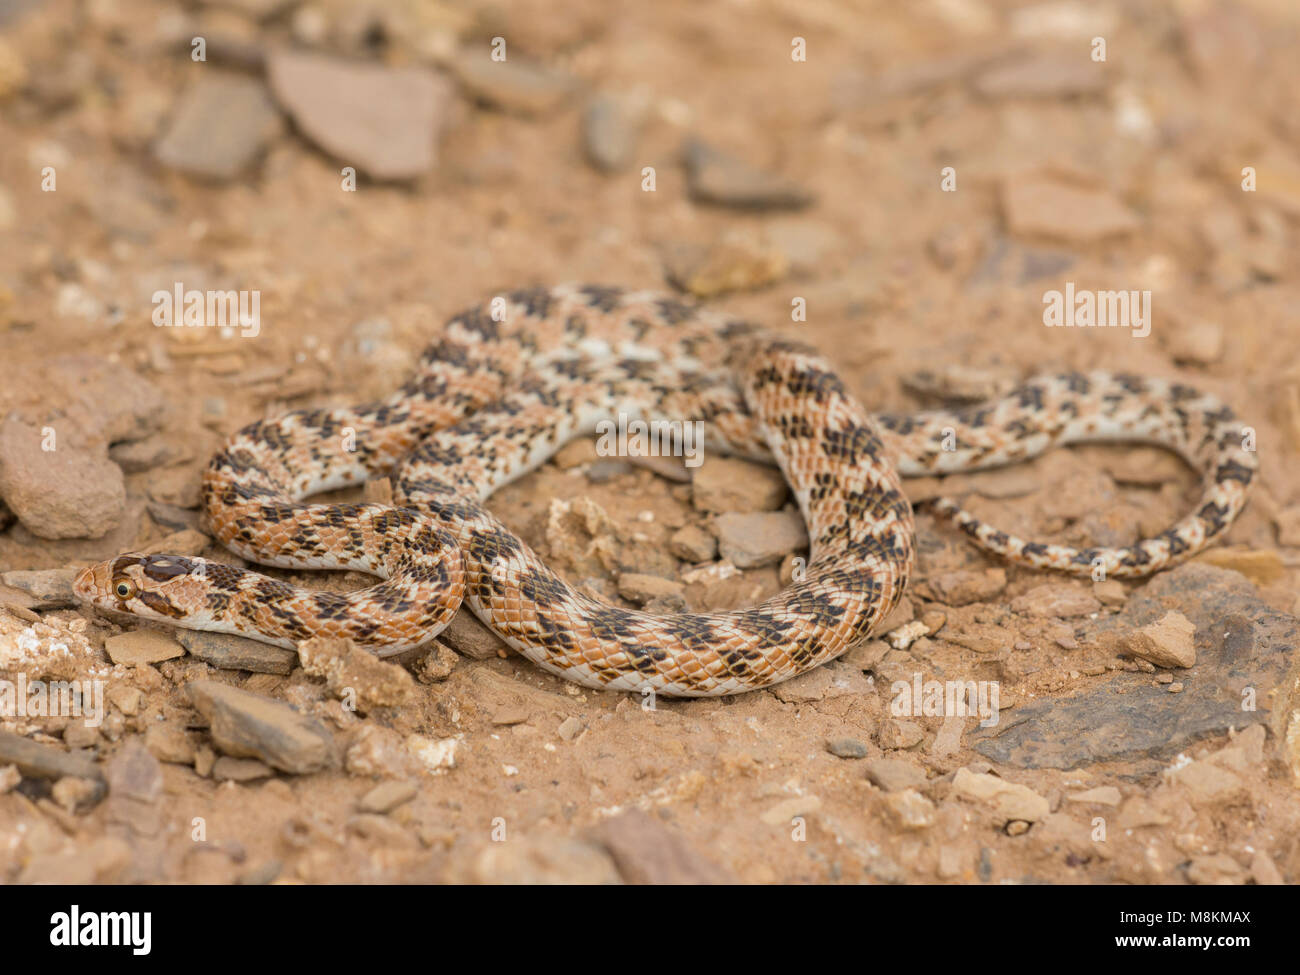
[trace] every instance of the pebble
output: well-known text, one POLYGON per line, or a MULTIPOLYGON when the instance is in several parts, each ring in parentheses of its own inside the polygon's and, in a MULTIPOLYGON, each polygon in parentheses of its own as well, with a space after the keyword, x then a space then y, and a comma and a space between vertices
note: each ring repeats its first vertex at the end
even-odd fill
POLYGON ((557 733, 560 738, 565 741, 572 741, 579 736, 586 727, 581 720, 574 716, 569 716, 557 727, 557 733))
POLYGON ((652 816, 638 809, 629 809, 603 821, 593 831, 593 838, 601 844, 612 858, 623 881, 628 884, 649 885, 682 885, 719 884, 735 882, 730 874, 652 816))
POLYGON ((879 788, 887 792, 898 792, 903 790, 919 788, 928 781, 925 771, 912 763, 903 760, 890 758, 876 758, 867 763, 865 768, 866 778, 879 788))
POLYGON ((774 512, 730 513, 719 515, 714 522, 721 556, 739 568, 750 568, 779 563, 784 556, 807 548, 809 540, 805 524, 799 512, 783 510, 774 512))
POLYGON ((22 776, 16 765, 10 764, 0 766, 0 796, 9 792, 21 782, 22 776))
POLYGON ((306 673, 323 678, 330 691, 337 695, 354 694, 357 707, 365 712, 375 707, 395 707, 406 703, 413 697, 416 687, 414 679, 401 665, 385 661, 359 648, 348 638, 313 637, 298 644, 298 657, 306 673))
POLYGON ((1237 861, 1227 854, 1215 854, 1211 855, 1192 857, 1187 869, 1188 880, 1197 885, 1244 885, 1247 878, 1247 872, 1237 861))
POLYGON ((676 557, 690 563, 700 563, 712 561, 716 557, 717 545, 715 537, 701 527, 694 525, 687 525, 675 532, 669 539, 668 546, 671 553, 676 557))
POLYGON ((268 78, 275 97, 306 136, 345 165, 354 166, 377 180, 409 180, 433 169, 436 161, 436 144, 453 106, 452 88, 445 79, 426 68, 414 66, 394 68, 281 48, 269 57, 268 78))
POLYGON ((1119 637, 1118 645, 1120 649, 1146 660, 1158 666, 1188 668, 1194 666, 1196 661, 1195 634, 1196 628, 1187 618, 1177 611, 1171 611, 1155 622, 1146 625, 1135 631, 1126 632, 1119 637))
POLYGON ((191 175, 219 181, 228 181, 241 175, 283 131, 285 123, 260 80, 215 69, 203 72, 180 98, 167 128, 154 147, 154 156, 164 165, 191 175))
POLYGON ((446 680, 453 672, 460 659, 458 654, 439 640, 434 640, 428 647, 428 651, 419 661, 416 671, 416 678, 420 683, 431 684, 446 680))
POLYGON ((1092 594, 1105 606, 1115 607, 1124 605, 1128 598, 1127 588, 1120 581, 1111 579, 1092 584, 1092 594))
POLYGON ((66 436, 56 442, 56 449, 47 451, 41 447, 44 439, 41 429, 25 423, 11 414, 0 426, 0 496, 25 527, 35 535, 46 539, 100 538, 121 524, 126 505, 125 483, 121 469, 110 461, 104 448, 79 447, 66 436))
POLYGON ((920 726, 914 722, 902 719, 888 718, 881 722, 876 733, 876 740, 881 748, 889 750, 909 749, 919 744, 923 739, 924 735, 920 726))
POLYGON ((630 99, 602 93, 592 98, 586 108, 583 118, 583 139, 588 159, 599 169, 606 172, 614 172, 627 167, 635 153, 644 117, 644 109, 632 103, 630 99))
POLYGON ((127 632, 110 637, 105 640, 105 650, 113 664, 150 664, 180 657, 185 654, 185 649, 171 634, 156 630, 142 629, 127 632))
POLYGON ((737 236, 710 244, 677 244, 668 248, 665 257, 666 277, 675 287, 699 299, 707 299, 731 293, 756 291, 782 280, 789 273, 789 262, 783 253, 763 243, 737 236))
POLYGON ((144 803, 155 803, 162 793, 163 781, 161 768, 157 760, 148 750, 139 738, 131 738, 108 760, 105 772, 110 794, 116 798, 125 798, 144 803))
POLYGON ((77 605, 73 590, 73 583, 79 570, 73 569, 55 569, 51 570, 19 570, 3 573, 0 578, 6 586, 23 591, 37 600, 37 607, 43 609, 67 608, 77 605))
POLYGON ((938 600, 949 606, 960 606, 989 600, 1004 590, 1007 582, 1005 571, 999 567, 980 570, 958 570, 941 574, 928 580, 929 588, 938 600))
POLYGON ((515 703, 503 706, 494 713, 491 721, 494 726, 511 726, 527 722, 530 714, 529 710, 521 704, 515 703))
POLYGON ((477 857, 472 867, 472 879, 478 883, 534 886, 559 884, 612 885, 621 883, 621 877, 611 856, 601 847, 587 841, 565 838, 542 839, 521 838, 510 843, 488 843, 477 857))
POLYGON ((777 468, 736 458, 709 456, 694 472, 692 480, 692 503, 697 510, 708 513, 741 513, 779 510, 788 496, 788 486, 777 468))
POLYGON ((531 116, 546 115, 558 109, 575 94, 579 85, 574 78, 535 64, 522 63, 516 60, 494 61, 484 51, 476 51, 472 54, 452 60, 450 66, 458 80, 471 96, 479 101, 508 112, 531 116))
POLYGON ((901 791, 888 794, 885 798, 883 807, 890 820, 898 827, 905 830, 922 830, 933 826, 936 820, 936 809, 935 804, 914 789, 905 789, 901 791))
POLYGON ((1037 822, 1050 813, 1050 802, 1027 786, 1009 782, 990 774, 972 772, 964 767, 957 770, 953 780, 953 793, 988 805, 1000 826, 1012 821, 1037 822))
POLYGON ((146 748, 161 762, 186 765, 193 765, 196 752, 194 737, 182 728, 171 724, 151 723, 146 729, 144 737, 146 748))
POLYGON ((246 782, 269 778, 274 774, 273 770, 263 762, 254 759, 220 756, 214 762, 211 771, 212 778, 218 781, 246 782))
POLYGON ((1164 777, 1169 783, 1180 785, 1187 790, 1190 800, 1194 805, 1223 802, 1239 798, 1247 791, 1243 780, 1233 772, 1206 761, 1193 761, 1185 765, 1167 770, 1164 777))
POLYGON ((194 657, 216 668, 231 670, 241 670, 287 676, 297 661, 297 654, 293 651, 236 635, 190 630, 178 630, 176 636, 180 644, 194 657))
POLYGON ((815 195, 799 185, 758 169, 697 139, 689 139, 684 148, 689 192, 696 201, 743 209, 766 210, 803 208, 813 202, 815 195))
POLYGON ((103 784, 91 780, 73 777, 66 777, 58 780, 52 788, 51 792, 54 802, 69 814, 85 809, 99 801, 103 794, 103 784))
POLYGON ((214 681, 190 681, 186 688, 195 707, 209 721, 212 740, 223 752, 234 757, 257 758, 284 772, 300 774, 321 770, 333 762, 333 736, 318 719, 301 714, 283 703, 214 681))
POLYGON ((359 800, 359 807, 364 813, 385 814, 415 798, 418 793, 417 787, 412 782, 401 780, 391 780, 374 787, 359 800))
POLYGON ((1076 243, 1089 243, 1132 232, 1140 226, 1138 215, 1106 191, 1088 188, 1041 177, 1019 177, 1005 182, 1003 189, 1003 209, 1010 231, 1022 237, 1045 237, 1076 243))
POLYGON ((1199 319, 1173 321, 1170 328, 1162 329, 1159 333, 1165 347, 1175 362, 1202 366, 1213 364, 1222 358, 1226 343, 1223 327, 1216 322, 1199 319))
POLYGON ((826 748, 829 752, 837 757, 847 759, 865 759, 868 754, 867 746, 862 742, 853 738, 834 738, 828 740, 826 748))
POLYGON ((112 445, 109 449, 109 458, 120 467, 125 474, 140 473, 179 460, 183 456, 181 451, 160 436, 156 436, 133 442, 124 442, 112 445))
POLYGON ((1101 610, 1101 604, 1088 590, 1079 585, 1069 584, 1048 583, 1034 588, 1014 599, 1010 605, 1012 612, 1022 615, 1049 618, 1069 618, 1087 616, 1101 610))

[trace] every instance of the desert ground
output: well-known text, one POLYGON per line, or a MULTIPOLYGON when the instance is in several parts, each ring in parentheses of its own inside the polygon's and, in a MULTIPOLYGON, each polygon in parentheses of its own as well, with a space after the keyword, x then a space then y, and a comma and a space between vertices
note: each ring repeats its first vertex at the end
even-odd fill
MULTIPOLYGON (((1300 117, 1295 100, 1300 7, 1280 0, 1201 2, 735 0, 705 3, 262 0, 0 0, 0 880, 12 883, 323 883, 566 882, 1274 884, 1300 880, 1300 600, 1300 117), (995 471, 905 481, 916 510, 918 563, 908 598, 872 637, 832 663, 771 688, 717 700, 677 700, 586 689, 542 672, 462 611, 437 642, 387 661, 341 651, 331 658, 97 613, 70 598, 77 569, 130 550, 242 561, 215 542, 200 514, 200 476, 209 459, 241 426, 294 409, 357 403, 392 393, 451 314, 505 291, 565 281, 662 289, 773 327, 823 350, 868 409, 895 413, 988 399, 1039 373, 1110 368, 1178 380, 1222 397, 1254 430, 1260 466, 1247 507, 1221 544, 1150 580, 1072 579, 988 557, 923 504, 942 492, 1017 535, 1077 545, 1121 545, 1163 530, 1196 505, 1199 474, 1155 446, 1080 445, 995 471), (1044 327, 1046 296, 1065 289, 1149 295, 1119 327, 1044 327), (160 310, 174 290, 257 295, 256 320, 172 324, 160 310), (75 681, 93 721, 42 694, 75 681), (949 683, 977 692, 977 713, 954 713, 949 683)), ((778 591, 803 552, 797 511, 775 469, 708 453, 702 465, 603 454, 584 438, 492 498, 489 507, 573 584, 621 605, 709 611, 749 605, 778 591)), ((266 571, 277 578, 342 592, 369 584, 363 574, 266 571)), ((383 478, 335 499, 385 498, 383 478)))

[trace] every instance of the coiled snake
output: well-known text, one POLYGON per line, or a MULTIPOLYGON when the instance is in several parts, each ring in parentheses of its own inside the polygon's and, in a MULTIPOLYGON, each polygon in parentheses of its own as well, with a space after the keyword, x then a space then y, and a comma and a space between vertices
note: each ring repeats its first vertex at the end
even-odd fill
POLYGON ((1081 549, 1023 541, 980 522, 949 500, 934 503, 981 546, 1018 563, 1077 574, 1146 575, 1193 555, 1223 533, 1241 509, 1257 463, 1243 427, 1221 402, 1184 385, 1120 374, 1076 373, 1033 379, 999 401, 975 408, 872 417, 814 351, 748 323, 661 294, 592 286, 522 290, 453 317, 408 382, 389 399, 357 407, 299 411, 245 427, 214 457, 204 475, 204 513, 214 537, 245 560, 287 568, 355 569, 382 578, 375 586, 344 594, 305 589, 214 561, 168 555, 125 554, 81 571, 74 586, 78 598, 96 606, 196 629, 236 633, 290 648, 313 635, 344 636, 383 656, 419 645, 447 626, 462 601, 508 644, 545 669, 588 686, 709 697, 769 686, 828 661, 868 634, 899 603, 914 565, 914 522, 898 477, 972 470, 1026 459, 1057 445, 1090 440, 1148 441, 1173 449, 1204 474, 1203 497, 1195 511, 1164 533, 1127 547, 1081 549), (618 415, 650 421, 702 420, 707 448, 778 463, 796 498, 811 537, 808 567, 790 587, 752 609, 658 616, 606 604, 573 589, 482 505, 493 490, 541 464, 569 440, 618 415), (395 504, 302 504, 307 495, 392 474, 395 504))

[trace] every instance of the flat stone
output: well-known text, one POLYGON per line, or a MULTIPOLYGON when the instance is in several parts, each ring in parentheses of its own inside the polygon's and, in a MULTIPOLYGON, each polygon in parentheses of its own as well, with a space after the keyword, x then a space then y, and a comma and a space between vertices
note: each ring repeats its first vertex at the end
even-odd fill
POLYGON ((867 762, 865 770, 867 779, 886 792, 894 792, 922 787, 926 782, 927 778, 925 771, 912 763, 904 760, 889 758, 878 758, 867 762))
POLYGON ((415 798, 418 793, 417 787, 412 782, 401 780, 392 780, 380 784, 365 794, 359 802, 359 807, 363 812, 385 814, 415 798))
POLYGON ((188 630, 178 630, 176 636, 182 646, 194 657, 220 669, 237 670, 283 675, 289 675, 297 661, 297 654, 293 651, 236 635, 188 630))
POLYGON ((171 634, 156 630, 141 629, 127 632, 110 637, 105 640, 105 649, 113 663, 130 665, 155 663, 184 656, 185 649, 171 634))
POLYGON ((854 738, 834 738, 827 741, 827 750, 836 757, 853 760, 866 758, 868 751, 866 744, 854 738))
POLYGON ((717 543, 715 537, 697 525, 687 525, 675 532, 669 539, 668 546, 673 555, 687 562, 696 563, 712 561, 717 552, 717 543))
POLYGON ((463 656, 478 660, 488 659, 503 656, 508 647, 501 638, 479 621, 468 607, 463 607, 456 613, 448 627, 439 635, 452 649, 463 656))
POLYGON ((618 591, 621 596, 638 605, 644 605, 654 600, 681 598, 685 589, 682 583, 652 575, 624 572, 618 576, 618 591))
POLYGON ((22 591, 33 597, 37 608, 44 609, 66 608, 77 605, 73 590, 73 582, 79 570, 74 569, 29 570, 19 570, 3 573, 0 578, 5 585, 22 591))
POLYGON ((1035 176, 1016 178, 1007 182, 1003 190, 1003 207, 1009 228, 1016 235, 1033 237, 1038 236, 1079 243, 1089 243, 1133 232, 1140 226, 1139 218, 1133 211, 1106 191, 1035 176))
POLYGON ((1167 667, 1190 668, 1196 663, 1195 626, 1180 613, 1173 611, 1154 622, 1122 636, 1119 642, 1121 648, 1158 666, 1167 667))
POLYGON ((1010 782, 990 774, 972 772, 964 767, 957 770, 953 780, 953 793, 985 804, 992 812, 999 824, 1015 821, 1038 822, 1050 813, 1050 802, 1027 786, 1010 782))
POLYGON ((43 449, 48 441, 41 428, 27 424, 12 414, 0 426, 0 496, 27 529, 41 539, 100 538, 121 524, 126 505, 125 483, 121 469, 108 459, 105 445, 78 445, 70 436, 58 437, 59 428, 54 425, 54 450, 43 449))
POLYGON ((714 863, 674 831, 668 829, 657 819, 638 809, 631 809, 603 821, 593 831, 594 837, 611 856, 623 881, 628 884, 651 885, 693 885, 734 883, 735 879, 729 872, 714 863))
POLYGON ((541 66, 512 59, 494 62, 487 51, 475 51, 470 54, 453 60, 450 66, 463 87, 477 100, 509 112, 534 116, 547 114, 559 108, 578 90, 576 79, 541 66))
POLYGON ((163 780, 161 769, 157 760, 140 740, 134 737, 127 740, 122 746, 108 761, 106 771, 110 794, 116 797, 124 797, 144 803, 154 803, 162 793, 163 780))
POLYGON ((52 746, 32 741, 10 732, 0 730, 0 767, 14 764, 24 777, 55 779, 70 777, 95 780, 103 780, 103 774, 95 763, 79 755, 69 753, 52 746))
POLYGON ((155 157, 166 166, 192 175, 215 180, 230 180, 244 172, 284 130, 283 120, 262 83, 256 79, 208 68, 181 97, 165 132, 154 148, 155 157))
POLYGON ((319 720, 302 714, 283 703, 214 681, 190 681, 186 688, 195 707, 209 721, 212 740, 223 752, 234 757, 256 758, 279 770, 295 774, 304 774, 325 768, 333 762, 333 736, 319 720))
POLYGON ((788 180, 768 173, 696 139, 689 139, 684 148, 688 185, 692 198, 698 201, 736 208, 756 210, 797 209, 808 205, 816 198, 810 191, 788 180))
POLYGON ((353 694, 358 707, 367 711, 373 708, 398 706, 409 701, 414 694, 417 685, 411 675, 398 664, 386 662, 358 647, 348 638, 313 637, 298 644, 298 657, 307 674, 324 678, 330 691, 338 695, 353 694))
POLYGON ((1112 643, 1175 610, 1195 625, 1196 664, 1180 677, 1185 689, 1174 696, 1144 673, 1117 672, 1097 679, 1085 691, 1072 697, 1022 705, 1006 713, 997 728, 973 730, 968 736, 975 750, 998 764, 1015 767, 1068 769, 1101 761, 1133 761, 1142 772, 1158 771, 1174 756, 1203 738, 1260 723, 1271 724, 1281 739, 1291 683, 1287 679, 1289 653, 1300 643, 1300 620, 1267 606, 1250 583, 1235 573, 1192 562, 1161 574, 1132 592, 1122 612, 1078 623, 1080 643, 1112 643), (1243 709, 1243 701, 1253 701, 1254 710, 1243 709))
POLYGON ((1013 613, 1044 618, 1071 618, 1085 616, 1101 611, 1101 604, 1092 593, 1079 584, 1065 583, 1048 583, 1034 588, 1012 600, 1010 607, 1013 613))
POLYGON ((1048 51, 990 67, 977 77, 974 88, 985 97, 1037 97, 1054 98, 1097 93, 1105 89, 1108 74, 1104 65, 1092 62, 1085 49, 1072 48, 1068 51, 1048 51))
POLYGON ((346 165, 354 166, 378 180, 408 180, 430 171, 435 165, 437 140, 451 110, 452 86, 443 77, 424 67, 393 68, 284 49, 270 55, 267 75, 276 98, 290 114, 298 128, 314 143, 346 165))
POLYGON ((217 758, 211 770, 212 777, 218 781, 248 782, 268 778, 274 775, 274 770, 264 763, 255 759, 237 758, 223 755, 217 758))
POLYGON ((692 478, 692 503, 697 510, 708 513, 743 513, 761 511, 774 511, 780 509, 790 491, 778 468, 736 458, 710 455, 694 472, 692 478))
POLYGON ((665 255, 665 269, 667 278, 674 286, 696 298, 708 299, 731 293, 756 291, 782 280, 789 273, 789 261, 782 252, 760 242, 742 238, 733 238, 705 244, 681 243, 667 247, 665 255))
POLYGON ((606 172, 615 172, 629 165, 636 148, 645 113, 627 99, 599 93, 588 104, 583 117, 583 139, 588 158, 596 167, 606 172))
POLYGON ((782 511, 776 512, 756 512, 744 514, 723 514, 714 519, 721 556, 740 568, 750 568, 779 563, 786 555, 806 549, 809 543, 807 530, 801 515, 797 511, 782 511))
POLYGON ((940 574, 927 580, 929 588, 940 601, 949 606, 960 606, 989 600, 1000 593, 1006 586, 1006 571, 998 567, 981 570, 958 570, 940 574))

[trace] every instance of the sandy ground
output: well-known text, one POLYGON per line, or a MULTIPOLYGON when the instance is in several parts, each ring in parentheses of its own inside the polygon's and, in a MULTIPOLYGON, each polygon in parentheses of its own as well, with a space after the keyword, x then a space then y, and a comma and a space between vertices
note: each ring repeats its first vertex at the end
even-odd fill
MULTIPOLYGON (((229 562, 196 523, 198 474, 224 438, 248 422, 292 408, 357 402, 390 391, 449 314, 504 289, 573 280, 668 288, 685 280, 716 305, 796 334, 827 352, 868 407, 898 412, 1005 389, 1021 377, 1059 369, 1117 368, 1179 379, 1223 396, 1256 430, 1263 472, 1224 549, 1150 584, 1072 582, 995 562, 920 508, 916 590, 887 633, 916 619, 924 633, 905 647, 875 640, 799 682, 722 701, 654 701, 574 687, 480 641, 401 659, 417 680, 403 705, 354 704, 319 676, 216 667, 164 638, 112 663, 104 641, 141 628, 6 585, 0 594, 0 678, 104 680, 107 718, 92 730, 77 718, 5 714, 0 727, 43 749, 36 758, 0 757, 0 877, 7 881, 416 882, 523 880, 817 882, 1277 883, 1300 877, 1300 763, 1290 731, 1300 539, 1299 164, 1294 59, 1300 17, 1291 3, 839 2, 409 4, 93 2, 0 3, 0 393, 8 474, 0 571, 65 569, 166 540, 229 562), (294 48, 433 79, 400 118, 405 138, 356 140, 357 114, 269 84, 275 51, 294 48), (325 769, 293 774, 256 747, 237 760, 186 684, 210 680, 292 705, 326 745, 325 769), (259 331, 155 327, 153 294, 174 286, 259 291, 259 331), (1150 328, 1044 328, 1044 293, 1074 287, 1151 292, 1150 328), (914 677, 998 687, 998 722, 896 707, 914 677), (1192 620, 1198 661, 1191 667, 1155 667, 1125 651, 1124 635, 1170 611, 1192 620), (184 97, 213 76, 245 82, 246 108, 180 126, 184 97), (96 537, 43 538, 39 513, 72 491, 86 513, 111 508, 96 537), (717 202, 682 163, 691 136, 732 157, 717 202), (24 435, 53 428, 49 479, 17 483, 24 435), (592 97, 618 96, 614 137, 583 127, 592 97), (540 67, 538 76, 478 78, 456 60, 540 67), (200 172, 245 142, 234 172, 200 172), (606 171, 589 160, 605 137, 617 157, 606 171), (508 61, 491 62, 493 38, 505 38, 508 61)), ((666 578, 693 609, 745 605, 780 587, 781 566, 703 573, 669 546, 682 527, 715 525, 691 486, 576 449, 499 493, 491 507, 572 579, 617 599, 626 572, 666 578)), ((1170 524, 1196 501, 1196 476, 1153 449, 1083 447, 943 486, 999 526, 1046 540, 1120 544, 1170 524)), ((277 574, 307 584, 350 589, 364 578, 277 574)), ((712 484, 759 478, 716 466, 712 484)))

